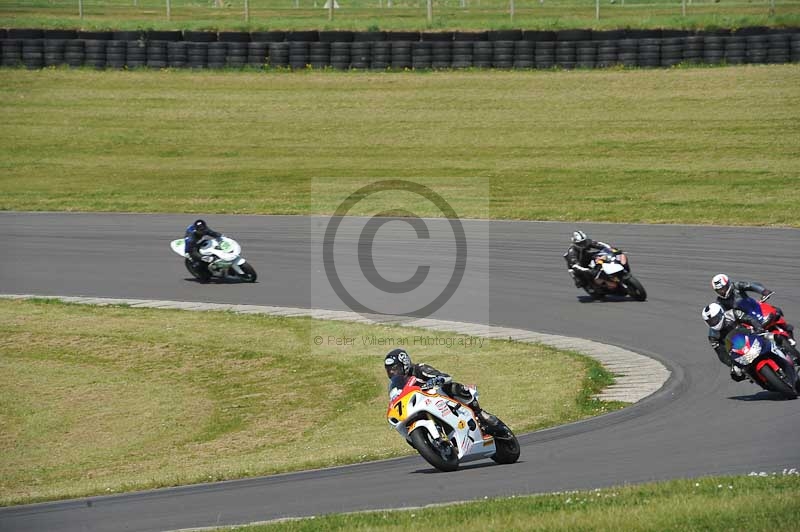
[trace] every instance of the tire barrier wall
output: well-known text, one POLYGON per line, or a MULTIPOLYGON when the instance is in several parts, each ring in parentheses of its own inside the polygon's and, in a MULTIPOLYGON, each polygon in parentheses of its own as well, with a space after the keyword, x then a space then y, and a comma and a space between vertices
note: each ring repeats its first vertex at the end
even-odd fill
POLYGON ((621 30, 615 31, 563 30, 558 32, 511 30, 479 32, 415 32, 279 31, 263 32, 129 31, 87 32, 67 30, 0 30, 0 66, 35 69, 63 65, 101 69, 168 68, 218 69, 225 68, 357 69, 374 70, 493 68, 499 69, 604 68, 619 65, 630 67, 668 67, 683 63, 706 64, 768 64, 800 62, 800 29, 744 28, 736 32, 724 31, 697 33, 667 30, 621 30))

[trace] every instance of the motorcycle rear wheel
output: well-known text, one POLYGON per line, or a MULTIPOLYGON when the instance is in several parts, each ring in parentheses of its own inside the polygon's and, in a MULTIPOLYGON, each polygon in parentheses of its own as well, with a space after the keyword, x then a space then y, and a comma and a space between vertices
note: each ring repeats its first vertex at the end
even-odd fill
POLYGON ((771 390, 781 394, 788 399, 796 399, 798 395, 796 390, 782 379, 770 366, 766 365, 759 370, 760 375, 765 381, 771 390))
POLYGON ((605 298, 606 293, 598 288, 591 289, 591 290, 584 287, 584 289, 589 296, 594 300, 601 300, 605 298))
POLYGON ((196 269, 191 265, 193 264, 191 260, 187 258, 185 261, 185 266, 191 275, 197 279, 201 282, 205 283, 209 281, 211 277, 211 273, 207 269, 201 270, 196 269))
POLYGON ((421 428, 415 430, 409 435, 413 446, 428 463, 438 469, 445 472, 455 471, 459 467, 458 457, 454 448, 450 445, 448 453, 441 453, 436 444, 432 439, 430 433, 426 430, 421 428))

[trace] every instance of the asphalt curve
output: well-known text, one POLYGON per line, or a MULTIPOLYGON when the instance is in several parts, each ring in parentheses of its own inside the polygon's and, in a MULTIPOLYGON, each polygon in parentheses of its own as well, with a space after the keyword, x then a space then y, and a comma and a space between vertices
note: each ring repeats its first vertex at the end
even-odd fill
MULTIPOLYGON (((488 236, 488 253, 478 269, 489 279, 482 287, 463 286, 468 296, 489 298, 486 305, 443 307, 444 319, 477 321, 547 333, 577 336, 627 348, 662 361, 673 373, 663 389, 634 407, 584 422, 521 436, 522 454, 519 463, 501 467, 487 461, 467 464, 454 474, 435 473, 419 456, 301 473, 0 509, 0 530, 170 530, 358 510, 401 507, 496 496, 592 488, 712 474, 742 474, 800 468, 800 401, 781 401, 748 382, 733 383, 707 344, 699 310, 713 298, 708 280, 721 270, 738 279, 757 279, 776 291, 774 303, 783 308, 790 322, 800 323, 800 231, 790 229, 598 224, 579 224, 592 237, 619 245, 630 254, 633 269, 649 292, 647 302, 584 302, 566 274, 562 257, 575 224, 540 222, 471 222, 488 236)), ((243 243, 243 253, 260 273, 256 285, 199 285, 188 280, 180 260, 166 246, 192 218, 185 216, 125 214, 4 213, 0 213, 0 244, 6 252, 0 266, 0 293, 121 297, 307 307, 319 302, 308 280, 314 275, 312 232, 319 219, 295 217, 213 216, 208 223, 243 243)), ((407 273, 408 250, 384 245, 381 250, 390 257, 379 266, 407 273)), ((391 244, 391 232, 380 235, 391 244)))

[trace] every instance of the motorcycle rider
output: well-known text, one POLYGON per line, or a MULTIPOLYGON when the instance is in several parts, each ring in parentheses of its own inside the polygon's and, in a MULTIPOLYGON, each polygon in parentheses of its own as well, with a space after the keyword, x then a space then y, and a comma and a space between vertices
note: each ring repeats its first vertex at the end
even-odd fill
MULTIPOLYGON (((711 281, 712 287, 718 296, 716 302, 726 311, 734 308, 736 303, 737 296, 741 298, 747 297, 747 292, 756 292, 762 295, 762 302, 773 295, 774 291, 768 289, 760 283, 752 281, 733 281, 725 274, 720 273, 714 276, 711 281)), ((780 336, 775 338, 779 341, 779 347, 788 351, 793 356, 797 353, 796 344, 794 337, 794 325, 786 323, 785 330, 789 335, 788 346, 782 343, 785 337, 780 336)), ((778 313, 782 315, 783 313, 780 308, 775 307, 778 313)))
POLYGON ((185 253, 189 254, 192 263, 192 267, 202 275, 209 276, 208 264, 202 260, 202 256, 199 251, 200 245, 206 240, 213 238, 219 238, 224 235, 211 229, 204 220, 198 219, 187 227, 185 233, 185 253))
POLYGON ((774 292, 766 288, 760 283, 752 281, 732 281, 727 274, 720 273, 715 275, 711 281, 712 288, 718 296, 716 302, 726 311, 734 308, 737 296, 740 298, 747 297, 747 292, 757 292, 765 298, 771 296, 774 292))
POLYGON ((701 316, 709 327, 708 334, 708 340, 721 362, 730 368, 730 378, 737 382, 748 378, 742 369, 737 366, 733 365, 730 355, 724 344, 724 340, 730 332, 743 324, 749 325, 757 333, 763 333, 764 329, 758 320, 741 310, 734 308, 726 311, 721 305, 715 302, 708 305, 702 310, 701 316))
POLYGON ((586 235, 583 231, 579 230, 572 233, 571 240, 572 244, 563 256, 567 263, 568 271, 573 278, 576 287, 581 288, 592 285, 594 277, 594 273, 592 269, 588 267, 590 263, 596 254, 601 251, 607 251, 613 253, 619 253, 623 250, 611 246, 603 242, 593 240, 586 235))
POLYGON ((390 380, 395 376, 415 377, 420 384, 434 385, 439 383, 445 393, 454 399, 467 405, 473 412, 487 434, 494 435, 502 432, 502 425, 497 417, 485 411, 480 407, 477 399, 473 399, 472 395, 464 385, 454 381, 450 375, 442 372, 426 364, 414 364, 405 350, 398 348, 392 350, 386 355, 384 364, 387 375, 390 380))

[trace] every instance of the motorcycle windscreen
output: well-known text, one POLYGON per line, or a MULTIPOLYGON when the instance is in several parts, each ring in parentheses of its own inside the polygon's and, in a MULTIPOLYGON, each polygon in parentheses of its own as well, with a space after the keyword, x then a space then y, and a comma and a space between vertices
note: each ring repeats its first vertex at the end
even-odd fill
POLYGON ((736 307, 759 320, 763 320, 762 310, 760 304, 752 298, 747 297, 741 299, 736 302, 736 307))
POLYGON ((388 389, 389 393, 390 400, 394 400, 398 396, 399 396, 405 386, 406 380, 406 376, 398 375, 391 378, 388 389))

